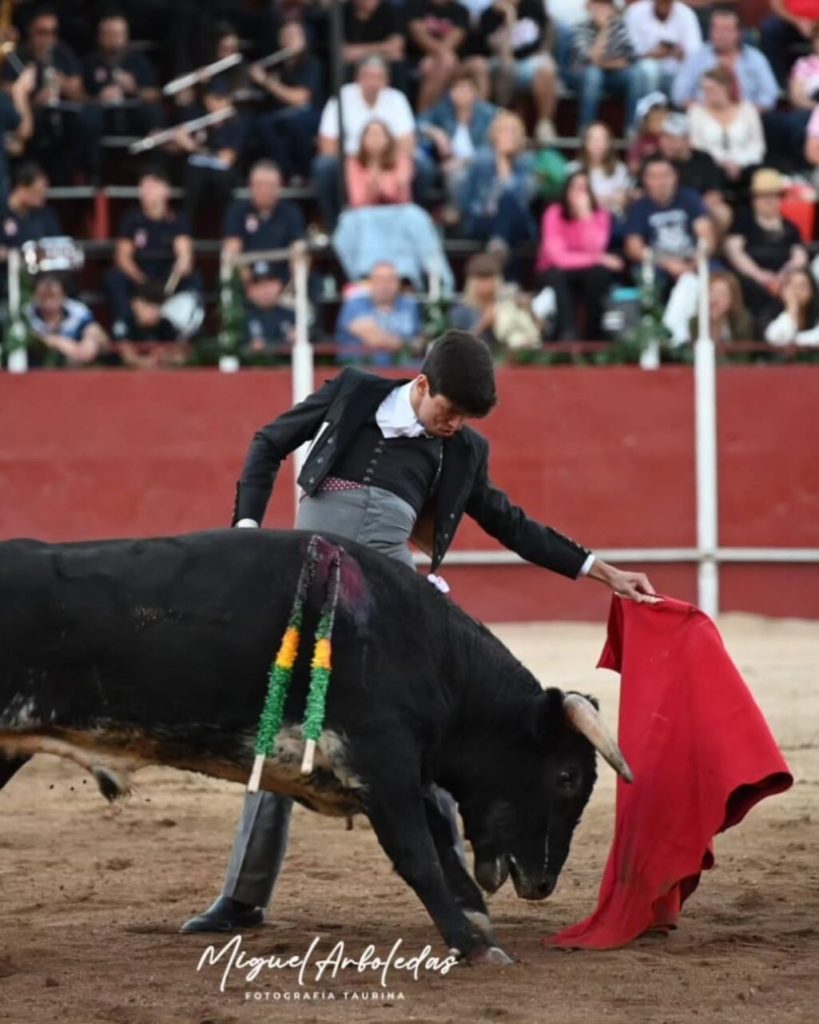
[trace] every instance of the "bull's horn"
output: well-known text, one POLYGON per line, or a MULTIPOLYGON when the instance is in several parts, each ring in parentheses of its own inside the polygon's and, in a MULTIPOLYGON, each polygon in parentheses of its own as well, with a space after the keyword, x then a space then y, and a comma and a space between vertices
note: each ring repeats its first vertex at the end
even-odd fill
POLYGON ((576 731, 585 736, 611 767, 630 784, 634 778, 631 770, 622 753, 592 703, 580 694, 572 693, 565 696, 563 702, 564 711, 569 722, 576 731))

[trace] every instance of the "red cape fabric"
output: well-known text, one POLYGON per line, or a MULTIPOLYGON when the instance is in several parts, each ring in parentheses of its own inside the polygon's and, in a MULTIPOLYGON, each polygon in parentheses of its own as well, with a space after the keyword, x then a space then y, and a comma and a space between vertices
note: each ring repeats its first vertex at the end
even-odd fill
POLYGON ((621 672, 619 744, 636 778, 632 786, 618 779, 615 833, 595 912, 588 919, 544 940, 547 945, 601 949, 623 946, 652 927, 675 925, 683 902, 696 889, 701 871, 713 867, 712 838, 741 820, 760 799, 790 788, 793 778, 750 691, 726 651, 716 627, 706 615, 688 604, 667 598, 655 606, 613 598, 610 612, 607 642, 598 665, 621 672))

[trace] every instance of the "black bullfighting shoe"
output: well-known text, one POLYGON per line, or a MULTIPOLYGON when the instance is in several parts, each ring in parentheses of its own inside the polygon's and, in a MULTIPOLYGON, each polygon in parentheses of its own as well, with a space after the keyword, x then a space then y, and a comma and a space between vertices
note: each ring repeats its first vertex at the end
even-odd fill
POLYGON ((226 896, 222 895, 205 911, 184 923, 180 930, 181 933, 195 933, 202 932, 229 933, 262 926, 264 922, 264 913, 262 909, 226 896))

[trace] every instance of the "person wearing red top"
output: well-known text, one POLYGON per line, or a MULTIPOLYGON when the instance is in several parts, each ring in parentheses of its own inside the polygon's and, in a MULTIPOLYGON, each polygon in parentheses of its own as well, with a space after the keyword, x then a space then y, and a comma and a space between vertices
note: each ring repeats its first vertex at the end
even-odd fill
POLYGON ((581 299, 587 315, 586 336, 589 340, 599 340, 602 336, 601 322, 604 303, 611 283, 611 274, 621 272, 624 266, 621 258, 606 251, 611 238, 612 221, 610 212, 597 208, 586 172, 576 172, 567 179, 560 202, 549 205, 543 216, 540 248, 536 265, 540 285, 554 288, 557 306, 556 336, 558 340, 573 340, 577 339, 576 304, 581 299))
POLYGON ((394 137, 384 122, 376 120, 369 122, 362 135, 359 151, 356 155, 347 159, 347 182, 349 206, 353 208, 382 205, 407 203, 411 201, 412 160, 407 154, 399 151, 394 137))

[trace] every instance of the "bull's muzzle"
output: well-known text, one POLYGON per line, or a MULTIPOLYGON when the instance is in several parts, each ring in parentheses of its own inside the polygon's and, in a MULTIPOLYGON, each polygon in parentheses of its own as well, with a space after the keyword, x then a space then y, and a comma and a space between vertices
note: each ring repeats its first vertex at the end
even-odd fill
POLYGON ((516 894, 519 898, 532 901, 542 900, 550 896, 556 887, 557 875, 548 873, 538 872, 530 874, 522 870, 514 858, 510 858, 509 864, 511 876, 516 894))

